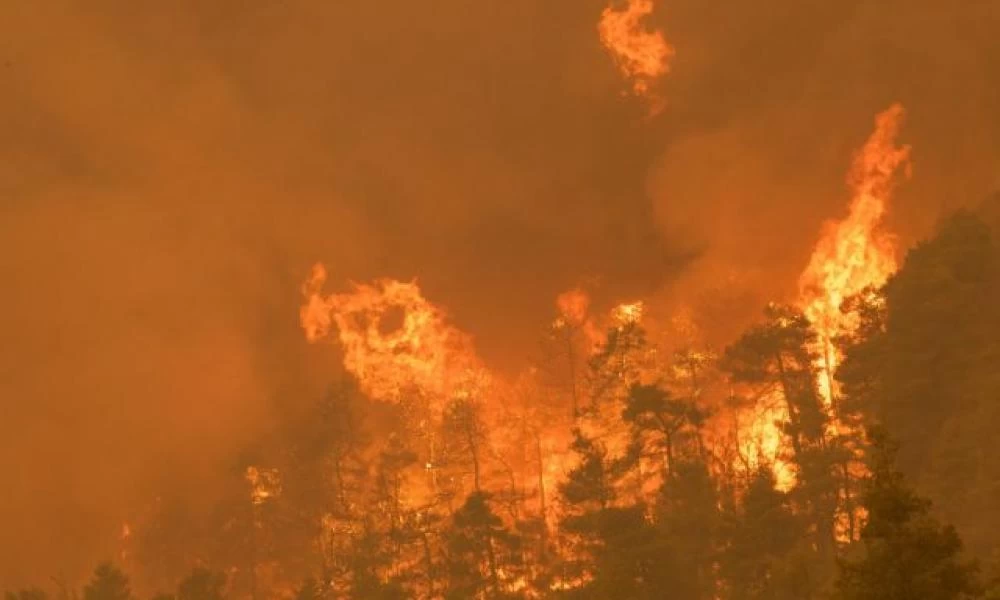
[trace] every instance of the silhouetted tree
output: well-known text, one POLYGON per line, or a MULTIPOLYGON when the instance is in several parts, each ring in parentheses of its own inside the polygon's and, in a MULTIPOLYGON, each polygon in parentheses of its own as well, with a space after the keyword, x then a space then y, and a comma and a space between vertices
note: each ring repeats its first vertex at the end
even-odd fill
POLYGON ((226 582, 225 575, 200 567, 192 570, 192 572, 179 583, 176 596, 177 600, 221 600, 225 597, 223 593, 226 582))
POLYGON ((131 590, 128 577, 123 571, 109 562, 100 564, 95 570, 91 579, 85 586, 83 592, 83 600, 132 600, 131 590))
POLYGON ((802 515, 809 519, 810 529, 817 551, 817 568, 821 570, 832 567, 834 547, 834 523, 841 483, 837 467, 844 461, 843 446, 830 432, 830 417, 818 392, 815 369, 816 357, 811 350, 817 339, 807 319, 796 309, 772 304, 766 308, 764 322, 753 327, 726 350, 722 365, 734 383, 749 385, 755 394, 762 396, 777 392, 783 400, 788 416, 783 428, 792 452, 790 457, 796 468, 797 484, 792 493, 802 515))
POLYGON ((479 492, 482 488, 487 430, 483 419, 480 399, 466 396, 451 400, 445 408, 442 437, 448 459, 455 465, 471 470, 473 478, 472 492, 479 492))
POLYGON ((503 594, 503 586, 514 573, 518 565, 510 559, 517 557, 515 551, 519 540, 504 525, 502 520, 494 513, 489 504, 489 496, 481 492, 474 492, 469 495, 461 508, 454 513, 450 526, 445 535, 447 559, 446 564, 448 581, 447 598, 457 600, 467 598, 496 598, 503 594))
POLYGON ((930 503, 911 490, 895 465, 896 447, 882 430, 872 429, 872 447, 869 460, 870 476, 866 482, 863 501, 869 517, 862 531, 863 557, 841 560, 837 588, 840 599, 847 600, 956 600, 978 597, 981 593, 976 565, 961 558, 962 543, 953 527, 940 525, 930 514, 930 503))
POLYGON ((798 600, 809 597, 815 582, 810 582, 802 551, 806 535, 806 527, 802 520, 795 515, 788 495, 776 489, 773 472, 767 464, 756 472, 735 511, 726 515, 724 527, 725 548, 720 555, 720 573, 725 597, 729 600, 798 600))
POLYGON ((718 559, 723 546, 723 524, 720 509, 720 500, 716 485, 706 465, 695 455, 678 462, 667 480, 662 483, 655 510, 657 532, 668 550, 667 555, 673 562, 674 572, 671 588, 672 598, 679 600, 707 600, 715 597, 718 559))
POLYGON ((637 444, 641 447, 643 454, 659 457, 663 464, 666 478, 673 477, 676 466, 678 446, 687 444, 687 458, 696 457, 700 442, 699 430, 705 415, 690 401, 674 399, 668 391, 656 385, 634 384, 630 389, 622 416, 624 420, 632 425, 637 444))
POLYGON ((976 214, 962 211, 944 221, 935 236, 910 250, 900 270, 881 291, 854 303, 862 325, 857 334, 844 341, 845 359, 838 375, 844 391, 845 401, 862 422, 883 424, 900 443, 899 466, 921 492, 933 499, 941 514, 961 531, 973 552, 985 559, 999 547, 994 532, 1000 529, 1000 511, 995 482, 1000 480, 1000 453, 983 451, 994 443, 995 425, 1000 419, 1000 371, 995 367, 1000 361, 1000 249, 995 240, 996 233, 976 214))
POLYGON ((602 445, 577 430, 572 448, 579 458, 579 465, 568 473, 560 488, 567 515, 561 523, 563 532, 571 538, 570 555, 564 560, 562 578, 575 589, 565 592, 567 596, 585 598, 660 598, 669 585, 668 580, 677 573, 672 569, 668 550, 646 513, 646 507, 640 503, 629 504, 621 502, 616 487, 636 466, 637 452, 634 447, 624 457, 611 459, 602 445))

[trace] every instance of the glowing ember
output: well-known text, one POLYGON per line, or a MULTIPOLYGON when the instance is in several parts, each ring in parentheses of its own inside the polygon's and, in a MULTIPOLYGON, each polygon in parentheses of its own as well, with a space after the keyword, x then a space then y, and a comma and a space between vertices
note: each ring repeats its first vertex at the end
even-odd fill
POLYGON ((612 318, 615 324, 620 327, 639 323, 642 319, 644 309, 644 305, 641 301, 639 302, 622 304, 616 307, 612 311, 612 318))
POLYGON ((447 323, 444 312, 426 300, 415 282, 406 283, 388 279, 379 280, 371 284, 355 284, 350 292, 325 296, 320 293, 326 279, 326 269, 321 265, 315 265, 311 279, 302 288, 307 301, 300 311, 301 324, 309 341, 314 342, 327 338, 335 327, 344 353, 344 367, 357 377, 363 390, 372 397, 381 400, 393 400, 398 398, 402 389, 411 386, 441 395, 453 394, 468 381, 480 382, 484 375, 467 336, 447 323))
MULTIPOLYGON (((621 11, 609 6, 603 11, 598 28, 601 41, 614 58, 622 75, 630 80, 632 92, 637 96, 645 97, 659 104, 656 98, 651 97, 650 89, 653 81, 669 72, 669 61, 675 52, 659 31, 648 32, 641 22, 653 12, 653 0, 628 0, 621 11)), ((653 112, 658 112, 663 105, 654 105, 653 112)))
POLYGON ((119 557, 123 562, 128 560, 130 552, 129 551, 129 543, 132 536, 132 530, 130 524, 127 522, 123 522, 121 528, 119 539, 120 547, 119 557))
POLYGON ((281 494, 281 482, 280 475, 276 469, 261 469, 254 466, 250 466, 246 468, 245 478, 250 485, 251 491, 250 495, 252 504, 257 505, 263 504, 272 498, 281 494))
POLYGON ((558 317, 554 321, 552 325, 553 330, 563 330, 567 335, 566 340, 572 352, 573 339, 577 334, 581 334, 586 346, 592 350, 601 340, 601 333, 590 312, 590 298, 586 292, 578 288, 574 288, 557 296, 556 305, 558 317))
POLYGON ((582 325, 587 320, 590 301, 588 295, 583 291, 577 288, 563 293, 558 296, 556 300, 556 305, 560 316, 557 321, 557 325, 561 323, 576 326, 582 325))
POLYGON ((881 286, 896 269, 894 239, 880 228, 900 169, 909 177, 910 146, 896 146, 896 139, 904 117, 904 107, 897 103, 876 117, 876 130, 856 156, 847 181, 854 193, 847 218, 829 224, 800 279, 800 301, 804 312, 819 333, 820 387, 824 400, 830 405, 836 395, 833 375, 839 361, 833 341, 856 326, 850 315, 841 312, 841 304, 847 298, 868 288, 881 286))

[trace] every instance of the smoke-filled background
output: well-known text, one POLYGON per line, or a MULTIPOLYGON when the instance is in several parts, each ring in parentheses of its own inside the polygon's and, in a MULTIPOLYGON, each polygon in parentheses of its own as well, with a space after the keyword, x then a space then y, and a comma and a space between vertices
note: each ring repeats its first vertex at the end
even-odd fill
POLYGON ((985 198, 1000 182, 1000 9, 995 0, 877 2, 664 0, 651 19, 676 49, 669 74, 655 85, 667 107, 652 119, 641 100, 621 94, 628 89, 598 39, 596 24, 605 3, 593 0, 317 2, 305 0, 144 3, 7 0, 0 4, 0 245, 0 585, 16 585, 60 574, 74 578, 114 551, 122 523, 167 483, 193 502, 210 502, 213 479, 248 442, 274 428, 325 377, 298 326, 299 287, 315 260, 327 263, 333 283, 383 276, 419 279, 426 296, 445 307, 489 363, 511 372, 527 364, 557 292, 584 282, 602 303, 652 296, 651 311, 691 305, 719 340, 764 301, 791 293, 824 220, 843 215, 851 153, 870 133, 873 115, 897 100, 909 109, 902 140, 913 145, 913 178, 897 193, 889 224, 905 244, 926 233, 944 211, 985 198))

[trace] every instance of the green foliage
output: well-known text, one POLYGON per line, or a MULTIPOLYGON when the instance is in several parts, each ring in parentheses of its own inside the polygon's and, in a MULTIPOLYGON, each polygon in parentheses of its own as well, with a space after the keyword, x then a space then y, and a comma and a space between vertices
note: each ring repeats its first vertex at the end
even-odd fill
POLYGON ((99 565, 95 570, 89 583, 85 585, 83 592, 83 600, 132 600, 131 590, 128 578, 123 571, 108 561, 99 565))
POLYGON ((789 307, 771 304, 765 309, 763 322, 753 327, 726 349, 721 367, 730 374, 734 382, 753 385, 762 390, 772 388, 779 389, 787 406, 789 420, 786 430, 797 453, 803 445, 814 444, 823 438, 828 420, 818 393, 814 368, 816 358, 811 350, 816 341, 816 336, 803 313, 789 307))
POLYGON ((789 458, 796 468, 797 484, 794 490, 794 500, 802 517, 808 521, 807 533, 816 549, 815 570, 831 569, 834 549, 834 521, 838 505, 838 490, 847 483, 837 474, 837 467, 845 458, 841 441, 829 434, 830 417, 818 392, 815 368, 816 357, 811 348, 816 344, 816 336, 806 318, 796 309, 772 304, 766 308, 763 322, 751 328, 725 352, 721 367, 729 373, 733 383, 746 385, 755 396, 762 397, 777 392, 784 403, 788 418, 782 427, 791 450, 789 458))
POLYGON ((620 505, 615 487, 635 464, 634 455, 611 460, 603 446, 576 430, 573 449, 580 459, 580 466, 570 471, 560 489, 568 511, 562 523, 563 531, 575 541, 572 547, 576 555, 563 567, 569 577, 586 583, 566 596, 585 598, 660 598, 666 585, 677 586, 677 581, 669 581, 676 573, 668 556, 669 549, 649 518, 642 504, 620 505))
POLYGON ((195 568, 186 578, 179 583, 176 596, 177 600, 221 600, 225 597, 223 592, 227 581, 223 574, 214 572, 204 568, 195 568))
POLYGON ((475 491, 466 500, 462 507, 453 514, 451 526, 446 535, 447 575, 449 584, 446 597, 454 600, 482 597, 496 597, 502 594, 502 572, 507 577, 516 570, 516 551, 520 539, 506 529, 502 521, 489 506, 489 495, 475 491))
POLYGON ((662 484, 655 512, 655 525, 659 536, 666 546, 666 556, 671 557, 673 569, 671 587, 676 600, 714 598, 718 556, 723 547, 723 522, 720 507, 720 497, 714 480, 705 463, 695 458, 689 458, 677 464, 666 481, 662 484))
POLYGON ((651 453, 662 457, 665 464, 665 472, 668 477, 672 476, 676 469, 676 464, 679 460, 697 457, 701 448, 701 440, 698 429, 704 421, 705 414, 692 401, 674 399, 668 391, 657 385, 634 384, 630 389, 622 416, 625 421, 633 426, 633 434, 636 438, 635 443, 641 447, 644 453, 651 453))
POLYGON ((1000 415, 1000 369, 1000 289, 1000 250, 989 227, 976 214, 961 212, 945 220, 936 236, 910 251, 903 266, 880 294, 867 294, 852 306, 863 325, 857 334, 844 341, 846 357, 838 375, 845 393, 845 405, 860 423, 882 423, 900 443, 899 466, 922 492, 934 500, 941 514, 961 531, 975 555, 987 557, 999 546, 994 532, 1000 530, 1000 453, 987 451, 993 446, 1000 415))
MULTIPOLYGON (((840 391, 827 406, 817 387, 817 337, 801 311, 774 304, 719 357, 687 347, 663 366, 637 320, 621 319, 590 352, 582 323, 557 325, 552 341, 566 358, 546 373, 530 373, 511 391, 445 397, 406 388, 396 403, 370 402, 353 381, 342 382, 267 440, 259 440, 216 486, 211 510, 200 510, 167 493, 152 506, 130 541, 130 556, 149 583, 173 582, 191 563, 212 565, 232 578, 197 568, 165 600, 218 600, 229 597, 273 597, 277 590, 296 588, 295 599, 360 598, 375 600, 556 597, 697 600, 1000 600, 1000 567, 981 586, 975 565, 964 558, 959 531, 976 556, 1000 556, 1000 453, 992 451, 1000 415, 1000 252, 991 229, 972 213, 961 213, 944 222, 937 236, 914 249, 888 286, 852 297, 843 307, 858 326, 836 341, 843 355, 837 375, 840 391), (727 415, 711 418, 725 407, 759 408, 764 402, 784 409, 779 456, 797 475, 791 490, 778 490, 771 465, 741 461, 745 440, 729 437, 727 415), (247 465, 265 465, 276 492, 252 502, 246 476, 247 465), (903 442, 898 456, 878 425, 903 442)), ((84 589, 84 600, 132 600, 128 579, 121 570, 104 563, 84 589)), ((44 591, 7 592, 4 600, 45 600, 44 591)))
POLYGON ((587 383, 589 388, 590 404, 584 412, 594 413, 599 411, 602 404, 613 403, 626 395, 630 387, 639 380, 639 372, 645 361, 645 351, 647 347, 646 333, 638 323, 631 321, 608 329, 605 339, 596 349, 588 361, 587 383))
POLYGON ((873 430, 869 466, 871 474, 866 484, 864 505, 868 512, 868 520, 862 532, 864 555, 858 559, 841 561, 837 590, 841 600, 956 600, 979 597, 978 570, 974 563, 963 560, 961 556, 962 544, 953 527, 940 525, 930 514, 930 503, 909 488, 895 466, 896 448, 882 431, 873 430))
POLYGON ((788 494, 775 489, 775 479, 769 468, 758 471, 746 491, 741 503, 726 517, 724 526, 725 548, 720 557, 720 569, 727 597, 731 600, 756 600, 760 599, 795 600, 809 597, 814 583, 809 581, 807 558, 803 545, 807 533, 805 521, 795 514, 788 494))

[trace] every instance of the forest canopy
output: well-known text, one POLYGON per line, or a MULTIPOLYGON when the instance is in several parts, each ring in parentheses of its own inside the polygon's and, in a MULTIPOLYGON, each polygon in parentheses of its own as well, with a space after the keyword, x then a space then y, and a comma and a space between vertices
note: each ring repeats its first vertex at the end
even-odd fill
MULTIPOLYGON (((996 481, 1000 481, 1000 454, 988 452, 998 419, 1000 306, 1000 248, 996 243, 995 203, 976 212, 961 211, 944 220, 934 236, 914 247, 886 285, 851 298, 843 307, 858 316, 857 330, 836 340, 843 354, 834 404, 824 408, 810 322, 791 306, 769 305, 756 324, 720 353, 691 345, 665 357, 655 352, 638 314, 626 313, 608 327, 591 353, 584 350, 584 329, 564 316, 543 336, 544 366, 512 389, 474 388, 442 398, 403 388, 393 403, 370 398, 347 373, 297 421, 251 451, 230 473, 229 493, 208 512, 195 515, 164 496, 142 523, 123 537, 121 556, 99 566, 80 593, 85 600, 133 599, 130 577, 177 599, 256 598, 561 598, 796 599, 997 598, 995 562, 1000 544, 996 481), (783 406, 779 450, 770 461, 717 421, 720 415, 763 394, 783 406), (503 393, 500 402, 483 402, 488 395, 503 393)), ((40 587, 7 593, 10 600, 50 598, 40 587)), ((58 597, 76 597, 75 586, 64 586, 58 597)))

